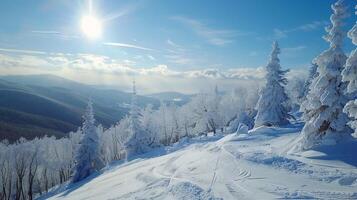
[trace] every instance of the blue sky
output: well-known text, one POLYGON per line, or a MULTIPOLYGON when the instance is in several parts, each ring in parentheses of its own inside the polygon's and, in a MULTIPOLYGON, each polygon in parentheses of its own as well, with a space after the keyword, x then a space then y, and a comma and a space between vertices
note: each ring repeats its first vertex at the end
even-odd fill
MULTIPOLYGON (((55 55, 58 57, 56 62, 60 60, 60 55, 74 55, 83 54, 103 56, 131 69, 148 69, 159 66, 180 72, 207 69, 225 70, 243 68, 257 68, 265 65, 270 51, 272 41, 278 40, 282 49, 281 61, 284 68, 301 69, 306 69, 311 60, 329 46, 321 37, 325 34, 324 27, 329 24, 332 0, 224 0, 220 1, 194 0, 143 0, 139 1, 127 0, 93 0, 93 10, 98 18, 103 23, 102 36, 95 40, 90 40, 84 36, 80 29, 80 20, 88 11, 88 0, 2 0, 0 8, 0 53, 9 56, 14 55, 25 54, 33 60, 55 55)), ((346 30, 352 27, 356 20, 353 10, 353 0, 346 0, 351 15, 346 21, 346 30)), ((349 52, 353 47, 349 39, 346 39, 345 51, 349 52)))

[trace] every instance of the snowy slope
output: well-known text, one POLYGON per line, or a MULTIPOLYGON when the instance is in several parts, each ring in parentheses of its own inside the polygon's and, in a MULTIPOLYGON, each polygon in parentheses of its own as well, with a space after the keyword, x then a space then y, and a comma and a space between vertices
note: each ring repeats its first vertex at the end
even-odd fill
POLYGON ((300 130, 298 126, 289 128, 260 128, 250 131, 249 135, 230 135, 218 137, 209 137, 182 142, 173 147, 155 150, 141 158, 135 159, 126 163, 119 163, 106 169, 99 175, 94 176, 84 182, 59 188, 43 199, 169 199, 273 199, 279 198, 290 199, 309 199, 313 198, 334 199, 357 199, 357 160, 356 156, 357 142, 347 142, 329 151, 325 148, 315 151, 311 151, 296 155, 290 155, 286 153, 297 138, 300 130))

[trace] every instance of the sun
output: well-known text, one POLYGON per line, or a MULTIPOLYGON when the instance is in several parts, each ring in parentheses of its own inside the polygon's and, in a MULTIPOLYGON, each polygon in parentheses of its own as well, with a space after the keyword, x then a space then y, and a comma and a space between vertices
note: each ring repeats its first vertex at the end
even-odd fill
POLYGON ((83 16, 81 20, 81 29, 85 36, 89 38, 90 39, 99 39, 102 33, 102 25, 100 20, 94 16, 90 15, 85 15, 87 16, 83 16))

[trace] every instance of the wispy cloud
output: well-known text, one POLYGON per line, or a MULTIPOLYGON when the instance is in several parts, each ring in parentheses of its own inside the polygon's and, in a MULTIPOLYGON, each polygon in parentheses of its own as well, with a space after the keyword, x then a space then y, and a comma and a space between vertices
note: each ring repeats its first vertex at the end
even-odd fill
POLYGON ((274 39, 278 39, 285 38, 287 37, 287 33, 289 32, 283 30, 277 29, 275 29, 273 30, 274 34, 274 39))
POLYGON ((114 20, 122 17, 128 15, 133 12, 139 8, 139 4, 132 4, 128 5, 122 6, 123 7, 119 10, 115 12, 109 14, 103 17, 102 21, 104 22, 114 20))
POLYGON ((198 20, 180 16, 174 16, 176 17, 172 17, 172 19, 181 23, 187 26, 191 29, 199 36, 205 39, 209 43, 216 46, 223 46, 230 43, 234 42, 234 37, 238 36, 239 35, 244 35, 248 33, 245 33, 239 32, 235 30, 224 29, 220 29, 212 28, 198 20))
POLYGON ((51 30, 34 30, 30 32, 33 32, 31 33, 42 34, 46 34, 57 35, 62 34, 60 32, 51 30))
POLYGON ((258 55, 258 52, 256 51, 251 51, 250 53, 249 51, 249 56, 253 57, 258 55))
POLYGON ((116 47, 131 48, 137 49, 151 51, 155 51, 152 49, 144 47, 131 44, 122 43, 112 42, 106 42, 104 43, 103 44, 103 45, 116 47))
POLYGON ((147 55, 147 59, 148 58, 153 61, 157 60, 156 59, 155 57, 151 55, 147 55))
POLYGON ((285 47, 281 49, 282 51, 282 56, 291 57, 289 58, 293 57, 296 57, 301 56, 301 51, 305 50, 308 47, 301 45, 297 46, 291 47, 285 47))
POLYGON ((31 30, 33 31, 29 31, 33 34, 41 36, 47 36, 56 37, 62 39, 68 40, 69 39, 75 39, 79 38, 79 36, 74 34, 70 34, 64 33, 60 31, 54 30, 31 30))
POLYGON ((294 29, 291 30, 294 31, 300 31, 298 30, 305 31, 310 31, 315 30, 321 27, 325 26, 329 24, 329 22, 325 21, 314 21, 314 22, 301 25, 302 26, 297 27, 294 29))
POLYGON ((5 52, 12 53, 16 53, 31 54, 46 54, 46 52, 40 51, 30 50, 16 49, 0 48, 0 51, 5 52))
POLYGON ((274 31, 274 38, 277 39, 286 38, 290 32, 291 33, 301 31, 307 32, 310 31, 316 30, 324 26, 328 25, 328 22, 326 21, 316 21, 309 23, 305 24, 289 29, 280 29, 276 28, 272 31, 274 31))
POLYGON ((166 41, 168 45, 172 46, 170 47, 174 47, 177 48, 181 46, 177 44, 170 39, 166 39, 168 40, 166 41))
POLYGON ((282 48, 282 52, 295 52, 300 51, 306 49, 306 46, 300 45, 301 46, 291 47, 282 48))
POLYGON ((165 56, 168 60, 171 63, 185 65, 192 65, 196 63, 197 61, 197 56, 194 58, 192 57, 193 53, 189 51, 189 49, 183 47, 182 45, 178 44, 170 39, 169 38, 166 42, 169 48, 167 49, 167 53, 165 56))

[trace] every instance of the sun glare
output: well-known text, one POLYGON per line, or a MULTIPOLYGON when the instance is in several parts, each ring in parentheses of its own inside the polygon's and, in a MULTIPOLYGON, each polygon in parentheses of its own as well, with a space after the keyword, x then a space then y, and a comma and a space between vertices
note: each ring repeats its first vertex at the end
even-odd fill
POLYGON ((82 31, 85 35, 87 37, 90 39, 96 39, 100 37, 102 32, 102 25, 100 21, 100 20, 93 16, 89 15, 85 16, 83 16, 81 22, 81 29, 82 31))

